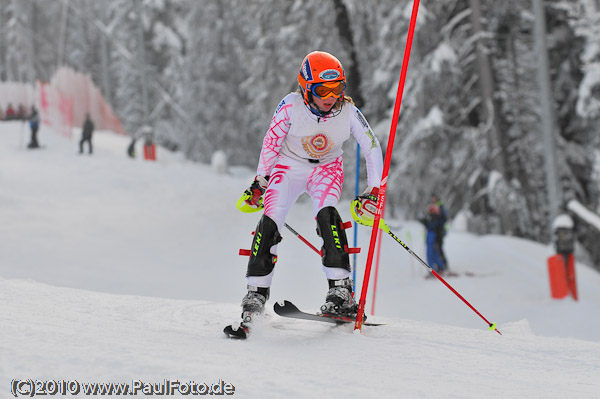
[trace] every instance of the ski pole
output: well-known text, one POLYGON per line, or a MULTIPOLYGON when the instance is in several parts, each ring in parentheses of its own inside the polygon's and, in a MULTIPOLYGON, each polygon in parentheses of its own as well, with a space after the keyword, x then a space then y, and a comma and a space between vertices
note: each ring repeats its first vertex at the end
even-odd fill
POLYGON ((478 311, 461 295, 444 279, 432 268, 425 262, 416 254, 386 226, 385 232, 389 235, 413 256, 420 263, 427 268, 436 277, 445 285, 457 296, 468 306, 480 317, 488 324, 490 331, 495 330, 498 334, 502 335, 500 331, 496 327, 496 323, 491 323, 478 311))
MULTIPOLYGON (((292 233, 308 246, 320 256, 324 256, 321 250, 319 250, 315 247, 306 239, 286 223, 284 221, 284 226, 289 229, 292 233)), ((349 254, 355 254, 360 253, 361 248, 351 247, 345 246, 345 251, 349 254)), ((348 222, 343 224, 343 228, 347 228, 351 226, 351 222, 348 222)))
POLYGON ((315 247, 306 239, 291 227, 286 223, 284 223, 284 226, 289 230, 297 237, 303 242, 307 245, 314 251, 321 256, 322 254, 320 250, 319 250, 315 247))
MULTIPOLYGON (((496 327, 497 323, 491 323, 461 295, 434 270, 414 252, 399 238, 392 232, 383 219, 379 219, 379 228, 389 235, 420 263, 425 267, 468 306, 480 317, 488 324, 490 331, 495 330, 498 334, 502 335, 500 331, 496 327)), ((351 207, 351 213, 353 218, 360 224, 367 226, 373 226, 373 221, 367 221, 361 218, 357 215, 355 210, 357 206, 360 207, 360 200, 353 200, 351 207)))

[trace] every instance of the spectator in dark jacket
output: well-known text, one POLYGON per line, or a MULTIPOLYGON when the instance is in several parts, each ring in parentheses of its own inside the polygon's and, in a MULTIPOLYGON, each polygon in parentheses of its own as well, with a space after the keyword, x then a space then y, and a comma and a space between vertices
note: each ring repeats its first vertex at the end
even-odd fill
POLYGON ((423 223, 426 228, 427 262, 436 272, 440 273, 444 272, 447 268, 445 257, 441 248, 441 242, 440 237, 445 234, 445 225, 446 219, 438 205, 430 203, 427 216, 419 219, 420 222, 423 223))
POLYGON ((31 106, 31 112, 29 116, 29 123, 31 131, 31 137, 29 145, 28 143, 28 148, 32 149, 39 148, 39 142, 38 144, 37 134, 39 129, 39 125, 40 119, 39 114, 35 106, 31 106))
POLYGON ((84 150, 83 148, 86 141, 88 144, 89 150, 89 154, 92 154, 93 150, 92 143, 92 137, 94 129, 94 124, 91 118, 89 113, 87 113, 86 118, 83 125, 82 133, 82 137, 79 144, 80 150, 80 155, 84 150))
POLYGON ((136 139, 134 138, 132 138, 132 140, 127 148, 127 153, 129 157, 134 158, 135 158, 135 151, 136 139))
POLYGON ((443 224, 443 228, 437 236, 436 236, 441 256, 445 265, 446 269, 448 269, 448 263, 447 258, 444 251, 444 239, 446 235, 446 225, 448 221, 448 215, 447 211, 440 198, 436 194, 432 194, 431 199, 431 204, 438 206, 440 210, 440 217, 443 224))

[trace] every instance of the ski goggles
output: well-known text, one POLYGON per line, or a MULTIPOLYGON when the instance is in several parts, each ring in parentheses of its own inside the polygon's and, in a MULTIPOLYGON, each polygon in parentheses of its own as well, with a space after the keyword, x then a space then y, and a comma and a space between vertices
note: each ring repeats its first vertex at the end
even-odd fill
POLYGON ((333 82, 329 82, 313 84, 311 88, 312 95, 319 97, 321 99, 325 99, 333 95, 336 98, 340 98, 345 89, 346 85, 344 81, 337 81, 333 82))

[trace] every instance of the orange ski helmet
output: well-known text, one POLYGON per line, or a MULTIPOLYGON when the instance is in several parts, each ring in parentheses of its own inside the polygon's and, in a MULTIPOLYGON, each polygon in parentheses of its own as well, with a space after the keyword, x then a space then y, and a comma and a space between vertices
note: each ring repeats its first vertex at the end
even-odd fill
POLYGON ((321 51, 315 51, 308 54, 302 62, 298 75, 298 81, 304 101, 308 106, 310 101, 314 86, 324 83, 333 82, 342 82, 344 88, 337 97, 343 99, 345 92, 346 78, 344 70, 340 61, 334 56, 329 53, 321 51))

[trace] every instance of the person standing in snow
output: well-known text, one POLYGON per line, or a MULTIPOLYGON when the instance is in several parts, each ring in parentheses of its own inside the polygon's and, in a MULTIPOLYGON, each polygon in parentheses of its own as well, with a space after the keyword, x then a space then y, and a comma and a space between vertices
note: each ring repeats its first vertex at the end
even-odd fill
POLYGON ((127 155, 131 158, 135 158, 135 152, 136 138, 132 138, 132 139, 126 150, 127 155))
POLYGON ((25 106, 23 104, 19 104, 16 113, 16 119, 24 121, 28 120, 28 118, 25 106))
POLYGON ((13 120, 15 119, 16 113, 11 103, 8 103, 7 108, 5 114, 5 118, 4 120, 8 121, 13 120))
POLYGON ((446 234, 446 225, 448 221, 448 215, 447 211, 440 198, 436 194, 432 194, 431 199, 431 204, 435 205, 439 208, 440 214, 440 222, 442 226, 441 229, 436 236, 437 241, 437 245, 439 249, 440 255, 447 271, 449 267, 447 259, 445 254, 444 247, 444 241, 446 234))
POLYGON ((30 143, 28 144, 28 148, 31 149, 39 148, 39 142, 38 144, 37 134, 39 129, 39 125, 40 119, 39 114, 35 106, 31 106, 31 112, 29 116, 29 122, 31 133, 30 143))
POLYGON ((346 76, 340 60, 327 52, 315 51, 307 55, 302 62, 297 78, 299 86, 298 90, 285 96, 276 109, 264 138, 255 179, 237 203, 241 211, 249 212, 248 208, 261 209, 264 204, 264 213, 257 225, 247 269, 247 292, 242 301, 242 327, 252 322, 254 315, 262 313, 269 297, 271 284, 277 259, 277 245, 281 240, 280 232, 290 209, 302 193, 306 193, 312 198, 313 213, 322 242, 322 268, 328 281, 328 290, 321 310, 322 314, 339 314, 351 317, 356 315, 358 307, 352 296, 351 268, 347 248, 347 240, 341 217, 335 207, 340 199, 343 180, 342 144, 352 136, 357 140, 365 156, 368 178, 368 186, 362 197, 361 212, 374 214, 383 166, 381 147, 364 116, 356 107, 350 97, 345 95, 346 76))
POLYGON ((419 221, 425 226, 426 230, 427 263, 438 273, 443 273, 447 268, 445 257, 441 246, 443 242, 443 238, 439 238, 445 234, 445 225, 447 217, 442 212, 440 205, 436 203, 431 203, 428 208, 428 213, 426 217, 419 218, 419 221))
POLYGON ((81 139, 79 143, 80 154, 84 153, 84 142, 88 142, 89 154, 92 154, 93 150, 92 143, 92 137, 94 129, 94 124, 89 113, 86 113, 86 118, 83 125, 82 131, 82 135, 81 139))

